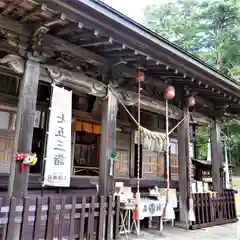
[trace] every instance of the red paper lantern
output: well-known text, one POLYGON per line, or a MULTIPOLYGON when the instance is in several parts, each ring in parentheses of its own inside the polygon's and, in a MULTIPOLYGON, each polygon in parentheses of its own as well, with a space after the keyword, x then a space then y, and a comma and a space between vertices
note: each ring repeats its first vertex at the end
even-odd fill
POLYGON ((165 94, 164 95, 165 99, 170 100, 172 100, 175 96, 175 91, 174 87, 170 86, 165 89, 165 94))
POLYGON ((189 107, 193 107, 196 103, 195 98, 193 96, 189 96, 188 99, 188 105, 189 107))
POLYGON ((136 74, 136 80, 139 84, 139 82, 143 82, 144 80, 145 75, 144 72, 138 71, 136 74))

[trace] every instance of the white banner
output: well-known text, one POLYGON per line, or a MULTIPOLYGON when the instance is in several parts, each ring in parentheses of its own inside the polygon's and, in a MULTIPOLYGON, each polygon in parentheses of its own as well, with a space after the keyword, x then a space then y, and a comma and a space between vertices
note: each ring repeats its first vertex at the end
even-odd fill
POLYGON ((71 143, 72 109, 72 92, 56 86, 54 84, 53 88, 51 104, 50 114, 47 146, 46 155, 46 160, 44 178, 44 185, 63 187, 70 187, 71 167, 71 143))

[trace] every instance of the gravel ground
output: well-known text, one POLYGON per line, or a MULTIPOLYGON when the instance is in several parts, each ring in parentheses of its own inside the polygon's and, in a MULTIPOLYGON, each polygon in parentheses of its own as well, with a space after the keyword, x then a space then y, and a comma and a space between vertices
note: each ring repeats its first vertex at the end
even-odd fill
POLYGON ((136 240, 194 240, 198 240, 202 239, 207 240, 218 240, 222 239, 227 240, 240 240, 240 222, 235 223, 223 225, 221 226, 217 226, 198 230, 188 231, 179 228, 167 226, 164 226, 164 230, 161 233, 157 231, 151 230, 145 231, 141 231, 141 233, 139 237, 133 236, 132 235, 127 238, 122 236, 121 239, 136 240))

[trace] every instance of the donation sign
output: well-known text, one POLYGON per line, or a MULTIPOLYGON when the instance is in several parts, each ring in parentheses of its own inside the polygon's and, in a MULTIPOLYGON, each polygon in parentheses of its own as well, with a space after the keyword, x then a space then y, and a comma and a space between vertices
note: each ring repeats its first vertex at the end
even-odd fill
POLYGON ((163 202, 162 202, 159 200, 153 200, 149 199, 141 198, 139 210, 139 218, 142 219, 150 217, 161 216, 162 214, 163 202))
POLYGON ((70 187, 71 167, 71 137, 72 115, 72 92, 60 87, 53 85, 49 123, 48 136, 47 146, 46 153, 44 179, 43 185, 63 187, 70 187))

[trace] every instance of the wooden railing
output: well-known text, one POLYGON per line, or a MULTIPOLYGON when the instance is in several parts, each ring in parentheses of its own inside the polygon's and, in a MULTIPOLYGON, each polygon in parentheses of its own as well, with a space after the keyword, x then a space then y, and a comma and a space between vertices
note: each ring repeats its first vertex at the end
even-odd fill
POLYGON ((98 200, 94 197, 62 196, 60 197, 47 197, 16 199, 17 198, 6 199, 0 198, 0 219, 1 235, 5 235, 4 239, 9 240, 16 239, 16 233, 18 237, 17 239, 31 239, 38 240, 67 239, 71 240, 76 239, 100 239, 111 239, 112 235, 114 240, 118 236, 119 216, 119 201, 116 199, 113 200, 111 195, 105 203, 103 196, 98 200))
POLYGON ((99 174, 99 167, 89 166, 74 166, 73 169, 73 174, 76 175, 81 175, 81 173, 86 173, 84 174, 89 175, 91 176, 93 172, 97 177, 99 174))
POLYGON ((232 191, 225 191, 221 193, 199 193, 193 194, 194 208, 195 215, 196 221, 192 223, 191 228, 195 229, 207 227, 229 223, 237 221, 237 216, 236 212, 234 192, 232 191))

